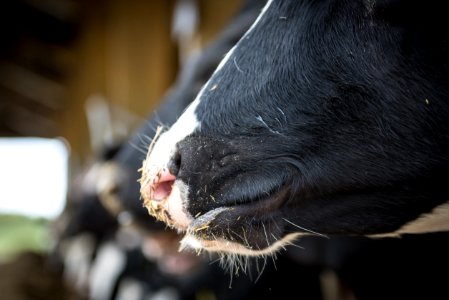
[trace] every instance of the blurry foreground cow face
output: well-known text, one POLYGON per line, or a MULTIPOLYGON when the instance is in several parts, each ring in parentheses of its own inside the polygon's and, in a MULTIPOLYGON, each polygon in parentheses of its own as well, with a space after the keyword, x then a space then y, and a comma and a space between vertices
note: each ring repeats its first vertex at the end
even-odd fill
POLYGON ((368 235, 432 230, 426 222, 444 210, 445 201, 449 198, 448 178, 449 130, 449 42, 448 19, 439 3, 412 1, 286 1, 269 1, 252 27, 225 57, 196 99, 170 130, 160 134, 151 148, 142 168, 141 192, 149 212, 185 234, 182 246, 196 249, 253 255, 272 253, 301 234, 347 234, 368 235))

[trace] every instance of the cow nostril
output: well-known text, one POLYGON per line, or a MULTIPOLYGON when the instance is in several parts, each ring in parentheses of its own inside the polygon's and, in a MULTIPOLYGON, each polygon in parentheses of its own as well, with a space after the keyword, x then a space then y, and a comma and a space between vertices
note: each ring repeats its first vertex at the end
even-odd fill
POLYGON ((167 167, 168 167, 169 172, 175 176, 177 176, 180 170, 181 162, 181 155, 180 151, 176 150, 174 154, 170 160, 167 167))
POLYGON ((150 189, 149 194, 149 198, 155 200, 163 200, 171 194, 173 184, 175 183, 176 177, 166 168, 162 168, 154 177, 150 189))

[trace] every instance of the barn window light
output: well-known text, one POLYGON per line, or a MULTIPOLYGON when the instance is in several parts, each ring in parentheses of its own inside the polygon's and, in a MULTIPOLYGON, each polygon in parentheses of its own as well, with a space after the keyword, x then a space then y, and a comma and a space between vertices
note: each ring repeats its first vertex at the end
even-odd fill
POLYGON ((33 217, 41 217, 49 219, 53 219, 59 215, 64 207, 66 198, 68 179, 68 159, 69 151, 67 146, 62 140, 56 139, 32 138, 0 138, 0 214, 18 214, 33 217))

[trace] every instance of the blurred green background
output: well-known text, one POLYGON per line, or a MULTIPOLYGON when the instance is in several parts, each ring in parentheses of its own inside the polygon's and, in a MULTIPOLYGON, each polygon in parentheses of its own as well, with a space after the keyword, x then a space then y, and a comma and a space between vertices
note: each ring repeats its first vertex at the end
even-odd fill
POLYGON ((32 218, 19 215, 4 214, 0 214, 0 261, 4 261, 10 259, 16 253, 27 250, 41 252, 45 252, 50 249, 52 242, 50 235, 50 221, 44 218, 32 218))

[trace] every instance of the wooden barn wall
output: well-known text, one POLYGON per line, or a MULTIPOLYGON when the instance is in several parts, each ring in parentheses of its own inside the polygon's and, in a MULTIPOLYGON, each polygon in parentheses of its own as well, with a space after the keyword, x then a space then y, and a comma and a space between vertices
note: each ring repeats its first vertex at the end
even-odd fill
MULTIPOLYGON (((73 50, 74 69, 68 82, 68 94, 69 100, 66 108, 59 117, 60 135, 66 138, 71 146, 72 155, 82 159, 92 156, 92 150, 89 140, 89 134, 85 111, 85 101, 94 95, 100 95, 111 104, 122 108, 139 117, 131 126, 135 126, 156 107, 164 94, 175 78, 178 68, 178 50, 170 35, 174 0, 146 1, 133 0, 129 1, 117 0, 108 1, 86 1, 84 5, 79 36, 73 50)), ((202 46, 211 41, 239 7, 240 0, 204 0, 199 2, 200 21, 194 42, 202 46)))

